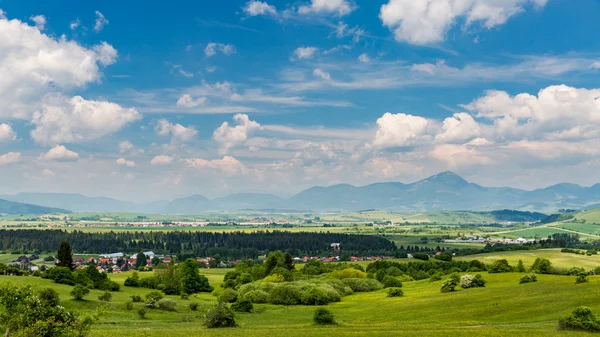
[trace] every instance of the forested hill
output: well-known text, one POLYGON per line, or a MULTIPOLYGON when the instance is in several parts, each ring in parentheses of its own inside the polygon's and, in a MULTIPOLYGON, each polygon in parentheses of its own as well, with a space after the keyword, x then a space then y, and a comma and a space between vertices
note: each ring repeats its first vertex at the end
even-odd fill
MULTIPOLYGON (((173 255, 188 254, 199 257, 219 255, 224 258, 232 258, 236 259, 253 258, 277 250, 289 252, 295 256, 333 254, 331 243, 341 243, 341 251, 346 254, 365 256, 370 255, 391 255, 397 250, 394 243, 384 238, 368 235, 355 235, 323 232, 317 233, 301 232, 297 233, 281 231, 260 231, 251 233, 241 232, 225 232, 221 233, 190 231, 164 232, 121 232, 93 233, 77 231, 70 232, 59 230, 0 230, 0 251, 55 251, 62 240, 67 240, 71 245, 75 253, 83 253, 96 254, 122 252, 126 254, 133 254, 143 251, 152 251, 157 254, 173 255)), ((339 250, 334 254, 342 254, 339 250)))
POLYGON ((70 211, 62 209, 41 206, 23 203, 14 202, 2 199, 0 199, 0 214, 41 214, 66 213, 70 213, 70 211))

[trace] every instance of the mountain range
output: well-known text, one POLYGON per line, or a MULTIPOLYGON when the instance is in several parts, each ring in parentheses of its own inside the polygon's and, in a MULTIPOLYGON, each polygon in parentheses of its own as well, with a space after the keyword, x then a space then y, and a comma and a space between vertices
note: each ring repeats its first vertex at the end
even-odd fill
POLYGON ((63 209, 53 208, 23 203, 0 199, 0 214, 47 214, 66 213, 70 213, 70 211, 63 209))
POLYGON ((584 187, 574 184, 563 183, 531 191, 505 187, 485 187, 467 181, 454 173, 447 171, 413 183, 406 184, 398 182, 377 183, 364 186, 341 184, 325 187, 312 187, 286 199, 270 194, 248 193, 234 194, 219 198, 209 199, 201 195, 195 195, 170 201, 158 201, 150 203, 140 204, 103 197, 89 197, 78 194, 46 193, 21 193, 14 195, 5 195, 0 197, 7 200, 75 211, 106 212, 130 212, 176 214, 196 214, 200 212, 212 210, 267 209, 326 211, 355 211, 371 209, 412 212, 419 211, 452 210, 473 210, 482 211, 508 209, 551 212, 560 209, 582 209, 600 207, 600 184, 584 187))

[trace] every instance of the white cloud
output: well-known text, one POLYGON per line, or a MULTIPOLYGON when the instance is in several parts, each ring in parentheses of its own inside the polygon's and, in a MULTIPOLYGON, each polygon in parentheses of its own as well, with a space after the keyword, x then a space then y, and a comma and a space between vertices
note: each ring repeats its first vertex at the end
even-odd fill
POLYGON ((157 155, 159 156, 155 156, 151 161, 151 164, 154 165, 167 165, 172 163, 174 159, 173 157, 166 155, 157 155))
POLYGON ((418 45, 424 45, 441 42, 445 39, 446 34, 459 19, 465 19, 465 26, 469 26, 476 22, 481 22, 487 29, 504 24, 511 17, 525 10, 524 5, 533 4, 540 9, 546 4, 546 0, 424 0, 420 1, 408 0, 390 0, 387 4, 382 5, 379 16, 385 26, 394 31, 396 40, 418 45))
POLYGON ((229 156, 225 156, 221 159, 208 160, 200 158, 196 158, 186 159, 186 164, 190 167, 198 169, 213 169, 218 170, 226 174, 245 174, 247 170, 246 166, 239 161, 233 157, 229 156))
POLYGON ((68 150, 65 146, 61 145, 57 145, 44 154, 41 154, 39 158, 42 160, 55 161, 77 161, 79 158, 79 154, 70 150, 68 150))
POLYGON ((100 101, 86 100, 78 96, 69 99, 61 95, 52 95, 45 98, 39 111, 35 112, 31 123, 36 127, 31 132, 31 136, 37 143, 44 144, 73 143, 94 140, 116 132, 126 125, 140 119, 141 115, 134 108, 124 108, 115 103, 100 101))
POLYGON ((41 174, 44 176, 48 177, 52 177, 56 176, 56 173, 53 171, 47 168, 46 168, 42 170, 41 174))
POLYGON ((0 19, 6 19, 6 12, 4 12, 1 8, 0 10, 0 19))
POLYGON ((165 119, 160 119, 155 129, 158 135, 165 136, 172 135, 171 141, 175 141, 186 142, 191 140, 199 133, 192 127, 185 127, 180 124, 173 124, 165 119))
POLYGON ((130 141, 121 141, 119 144, 119 152, 122 153, 127 153, 132 151, 136 148, 135 147, 130 141))
POLYGON ((211 42, 212 43, 208 43, 204 50, 205 55, 207 58, 216 55, 217 51, 219 51, 225 55, 229 55, 234 54, 236 51, 236 47, 230 44, 217 43, 211 42))
POLYGON ((182 94, 184 95, 180 96, 176 104, 181 107, 185 107, 189 108, 194 107, 201 105, 202 105, 207 101, 206 97, 202 97, 195 99, 189 94, 182 94))
POLYGON ((462 141, 477 137, 481 135, 481 126, 477 123, 469 113, 455 113, 452 117, 446 118, 443 123, 442 132, 436 135, 436 140, 444 142, 462 141))
POLYGON ((136 166, 136 163, 134 161, 128 160, 124 158, 120 158, 116 160, 116 164, 121 166, 134 167, 136 166))
POLYGON ((194 77, 194 74, 190 72, 184 70, 181 65, 177 64, 171 64, 171 73, 174 74, 178 74, 187 78, 191 78, 194 77))
POLYGON ((12 141, 16 139, 16 134, 15 132, 9 124, 3 123, 1 124, 0 125, 0 142, 12 141))
POLYGON ((63 37, 56 39, 40 32, 39 30, 18 20, 8 20, 0 17, 0 75, 0 100, 3 106, 0 110, 0 119, 30 119, 33 112, 40 109, 40 103, 46 94, 60 92, 70 92, 74 89, 84 87, 88 83, 98 81, 102 75, 99 69, 99 64, 108 65, 113 63, 117 53, 110 45, 103 43, 88 49, 73 41, 69 41, 63 37))
POLYGON ((369 56, 365 53, 362 54, 358 57, 359 61, 365 63, 369 63, 371 61, 369 56))
POLYGON ((402 113, 394 114, 387 112, 377 120, 377 130, 374 139, 372 143, 374 147, 379 148, 402 147, 412 145, 417 141, 427 134, 427 128, 429 123, 427 119, 417 116, 402 113))
POLYGON ((318 50, 318 48, 314 47, 298 47, 294 52, 295 57, 298 59, 309 59, 313 57, 318 50))
POLYGON ((327 81, 331 80, 331 76, 329 73, 317 68, 313 72, 313 76, 324 80, 327 81))
POLYGON ((446 163, 450 168, 455 169, 461 167, 465 167, 488 164, 493 161, 486 155, 478 151, 476 147, 466 145, 452 144, 440 144, 435 146, 433 150, 428 154, 433 158, 446 163))
POLYGON ((96 14, 96 18, 94 27, 94 31, 98 33, 99 32, 107 25, 109 24, 109 22, 101 12, 97 11, 94 13, 96 14))
POLYGON ((72 30, 74 30, 77 29, 80 25, 80 21, 78 17, 75 21, 73 21, 69 24, 69 28, 72 30))
POLYGON ((244 114, 236 114, 233 119, 237 125, 235 126, 230 126, 228 122, 223 122, 223 124, 213 132, 213 139, 219 143, 221 153, 226 153, 230 149, 242 145, 248 138, 249 134, 260 128, 260 124, 249 119, 248 115, 244 114))
POLYGON ((0 156, 0 166, 6 165, 14 163, 19 162, 21 157, 21 154, 17 152, 9 152, 0 156))
POLYGON ((46 22, 47 24, 46 17, 43 15, 35 15, 37 16, 32 16, 31 15, 30 20, 34 22, 35 26, 41 31, 45 29, 46 22))
POLYGON ((347 15, 356 9, 356 5, 347 0, 311 0, 311 4, 298 7, 298 13, 303 14, 317 13, 320 14, 335 14, 341 16, 347 15))
POLYGON ((266 2, 256 1, 258 0, 253 0, 247 2, 245 7, 243 9, 246 14, 250 16, 267 15, 276 15, 277 11, 274 6, 270 5, 266 2))

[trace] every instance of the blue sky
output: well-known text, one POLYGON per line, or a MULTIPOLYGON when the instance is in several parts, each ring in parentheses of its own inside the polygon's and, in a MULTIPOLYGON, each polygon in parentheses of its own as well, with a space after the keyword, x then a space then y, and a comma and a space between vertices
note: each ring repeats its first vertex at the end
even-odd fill
POLYGON ((245 191, 290 195, 306 187, 344 182, 358 185, 381 181, 414 181, 443 170, 453 170, 470 180, 485 185, 536 188, 564 181, 589 185, 600 181, 598 170, 600 109, 598 76, 600 71, 599 2, 592 0, 487 0, 359 1, 344 0, 179 2, 175 5, 158 2, 32 1, 1 0, 0 9, 0 101, 5 106, 0 112, 0 194, 27 191, 73 192, 135 200, 151 200, 199 193, 211 197, 245 191))

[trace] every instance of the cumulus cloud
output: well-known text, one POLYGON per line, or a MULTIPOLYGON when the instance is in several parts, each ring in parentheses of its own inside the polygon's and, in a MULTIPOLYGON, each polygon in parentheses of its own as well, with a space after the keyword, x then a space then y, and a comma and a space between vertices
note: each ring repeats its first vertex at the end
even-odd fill
POLYGON ((258 0, 251 0, 253 1, 248 1, 243 9, 246 14, 250 16, 269 15, 276 15, 277 11, 274 6, 270 5, 266 2, 256 1, 258 0))
POLYGON ((84 100, 80 95, 69 99, 61 95, 46 96, 39 111, 35 112, 31 122, 36 128, 30 132, 32 138, 38 143, 48 145, 62 143, 74 143, 94 140, 116 132, 129 123, 139 120, 142 116, 133 108, 124 108, 117 104, 103 101, 84 100))
POLYGON ((9 124, 3 123, 1 124, 0 125, 0 142, 3 142, 12 141, 16 139, 16 134, 12 127, 9 124))
POLYGON ((160 119, 155 129, 158 135, 163 136, 172 136, 171 141, 175 141, 186 142, 191 140, 199 133, 192 127, 186 127, 180 124, 175 124, 171 123, 165 119, 160 119))
POLYGON ((124 158, 120 158, 116 160, 116 164, 122 166, 131 167, 135 167, 136 165, 136 163, 134 161, 128 160, 124 158))
POLYGON ((177 106, 189 108, 195 107, 201 105, 202 105, 207 101, 206 97, 193 98, 190 94, 182 94, 184 95, 180 96, 176 104, 177 106))
POLYGON ((45 29, 46 22, 47 24, 46 17, 43 15, 38 15, 30 17, 30 20, 34 22, 35 26, 41 31, 45 29))
POLYGON ((402 113, 394 114, 387 112, 377 120, 377 130, 372 145, 377 148, 403 147, 412 145, 419 140, 423 138, 427 134, 428 120, 422 117, 402 113))
POLYGON ((298 13, 303 14, 317 13, 318 14, 335 14, 341 16, 347 15, 356 9, 356 5, 347 0, 311 0, 310 4, 305 5, 298 7, 298 13))
POLYGON ((218 51, 227 56, 236 53, 236 47, 230 44, 216 43, 212 42, 207 44, 204 50, 205 55, 207 58, 216 55, 218 51))
POLYGON ((113 47, 106 43, 86 48, 73 41, 69 41, 63 37, 56 39, 40 32, 38 29, 18 20, 9 20, 5 18, 0 18, 0 72, 0 101, 3 105, 0 111, 0 119, 30 119, 33 112, 41 108, 40 103, 43 97, 49 93, 68 92, 92 82, 98 81, 102 75, 99 69, 99 65, 108 65, 114 63, 117 53, 113 47))
POLYGON ((432 158, 442 161, 451 168, 465 167, 470 166, 487 164, 491 163, 491 159, 486 155, 482 153, 475 147, 467 145, 455 144, 440 144, 435 146, 431 152, 429 153, 432 158))
POLYGON ((323 80, 327 81, 331 80, 331 76, 329 73, 317 68, 313 72, 313 76, 314 76, 323 80))
POLYGON ((228 122, 223 122, 223 124, 213 132, 213 138, 220 146, 221 153, 227 153, 232 148, 242 145, 248 138, 249 134, 260 128, 260 124, 249 119, 248 115, 244 114, 236 114, 233 119, 237 125, 235 126, 230 126, 228 122))
POLYGON ((109 22, 101 12, 97 11, 95 11, 96 17, 94 28, 94 31, 98 33, 103 30, 105 26, 109 24, 109 22))
POLYGON ((469 113, 455 113, 453 116, 445 119, 442 126, 442 132, 436 135, 436 140, 444 142, 462 141, 470 139, 481 135, 481 127, 469 113))
POLYGON ((446 34, 459 19, 465 19, 465 25, 469 26, 476 22, 481 22, 484 27, 489 29, 504 24, 511 17, 525 10, 526 5, 533 5, 539 8, 545 6, 546 0, 424 0, 420 1, 408 0, 389 0, 387 4, 382 5, 379 16, 385 26, 394 32, 396 40, 418 45, 424 45, 441 42, 445 39, 446 34))
POLYGON ((57 145, 45 153, 40 155, 40 160, 57 161, 77 161, 79 158, 79 154, 73 151, 69 150, 63 145, 57 145))
POLYGON ((172 163, 174 159, 173 157, 166 155, 157 155, 159 156, 155 156, 151 161, 151 164, 154 165, 167 165, 172 163))
POLYGON ((22 155, 18 152, 10 152, 0 156, 0 166, 6 165, 19 162, 22 155))
POLYGON ((314 47, 298 47, 294 52, 294 54, 295 58, 300 59, 309 59, 313 57, 318 50, 318 48, 314 47))
POLYGON ((243 174, 247 172, 247 167, 235 158, 230 156, 225 156, 221 159, 208 160, 200 158, 196 158, 186 159, 186 164, 190 167, 198 169, 211 169, 218 170, 226 174, 243 174))

